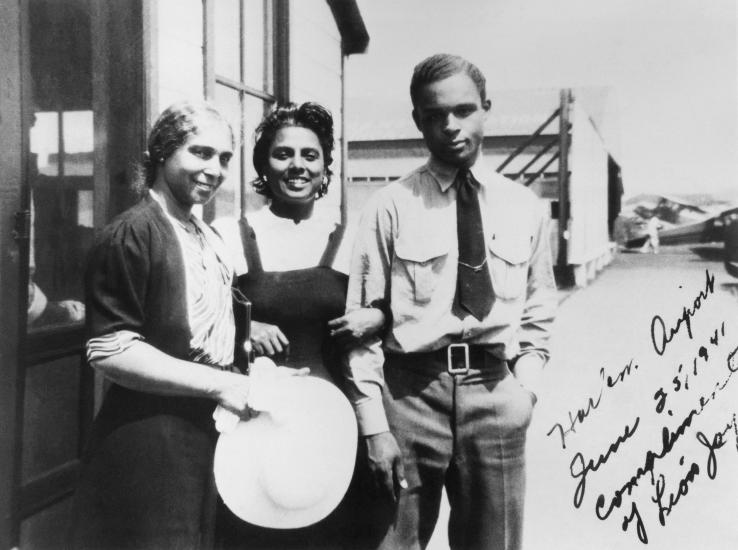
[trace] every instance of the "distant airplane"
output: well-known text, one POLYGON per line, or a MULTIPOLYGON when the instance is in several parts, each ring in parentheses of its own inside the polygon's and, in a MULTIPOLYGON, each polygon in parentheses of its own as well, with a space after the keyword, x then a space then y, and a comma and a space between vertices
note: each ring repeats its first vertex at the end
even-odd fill
POLYGON ((722 214, 713 215, 702 207, 672 196, 666 196, 660 195, 655 206, 651 208, 642 204, 635 206, 633 210, 637 217, 629 220, 628 234, 632 236, 624 244, 629 248, 639 248, 647 241, 646 229, 647 220, 655 216, 664 223, 664 229, 659 231, 659 240, 662 245, 668 245, 713 242, 722 240, 722 214))

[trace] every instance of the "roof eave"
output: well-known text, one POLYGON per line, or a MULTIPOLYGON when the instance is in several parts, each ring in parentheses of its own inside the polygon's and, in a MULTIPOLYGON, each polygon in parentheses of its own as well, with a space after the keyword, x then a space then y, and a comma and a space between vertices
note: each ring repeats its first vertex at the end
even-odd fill
POLYGON ((332 12, 341 36, 342 44, 342 54, 348 55, 366 52, 369 41, 369 35, 358 6, 356 0, 326 0, 332 12))

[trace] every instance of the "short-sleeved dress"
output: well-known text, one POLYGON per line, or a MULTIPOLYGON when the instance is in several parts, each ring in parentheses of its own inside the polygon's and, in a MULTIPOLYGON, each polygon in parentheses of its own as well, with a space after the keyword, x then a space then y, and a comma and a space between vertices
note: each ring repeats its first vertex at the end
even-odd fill
MULTIPOLYGON (((202 398, 160 396, 111 384, 95 422, 83 459, 80 482, 76 494, 69 546, 76 549, 133 548, 210 548, 213 544, 217 496, 212 471, 213 452, 216 439, 212 416, 215 402, 202 398)), ((171 220, 150 195, 106 227, 91 254, 86 275, 87 328, 90 339, 120 332, 136 334, 151 345, 176 358, 210 364, 215 368, 232 368, 234 327, 231 300, 232 266, 212 245, 219 238, 201 222, 203 267, 208 258, 219 260, 208 270, 204 266, 201 275, 220 300, 227 302, 214 325, 209 328, 229 349, 215 357, 193 348, 192 310, 188 308, 188 280, 193 288, 180 243, 171 220)))

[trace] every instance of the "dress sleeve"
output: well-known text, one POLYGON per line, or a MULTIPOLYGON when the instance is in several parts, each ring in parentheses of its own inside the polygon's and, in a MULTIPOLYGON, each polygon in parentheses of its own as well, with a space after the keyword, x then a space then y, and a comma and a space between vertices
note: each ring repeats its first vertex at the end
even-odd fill
POLYGON ((150 248, 152 236, 149 230, 136 229, 130 226, 119 226, 105 234, 101 240, 92 250, 86 271, 86 305, 88 340, 120 331, 127 331, 141 335, 145 333, 146 317, 146 298, 149 287, 149 276, 151 271, 150 248))

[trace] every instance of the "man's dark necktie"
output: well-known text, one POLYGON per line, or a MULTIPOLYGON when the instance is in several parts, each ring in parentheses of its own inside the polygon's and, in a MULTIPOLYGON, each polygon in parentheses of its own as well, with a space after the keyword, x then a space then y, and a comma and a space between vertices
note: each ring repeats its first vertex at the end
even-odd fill
POLYGON ((479 184, 468 169, 460 169, 455 180, 457 191, 457 231, 459 255, 457 278, 456 302, 462 311, 472 315, 479 320, 484 319, 490 311, 494 298, 492 286, 487 265, 487 253, 478 196, 479 184))

